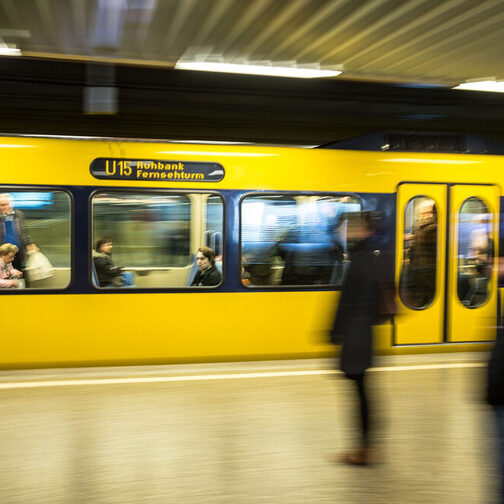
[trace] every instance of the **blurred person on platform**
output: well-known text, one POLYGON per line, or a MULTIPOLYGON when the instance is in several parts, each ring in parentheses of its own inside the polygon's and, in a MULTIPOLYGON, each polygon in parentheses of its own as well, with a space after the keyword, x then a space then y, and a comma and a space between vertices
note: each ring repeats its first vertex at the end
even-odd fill
POLYGON ((499 504, 504 504, 504 328, 501 322, 498 327, 497 334, 497 339, 492 350, 487 369, 487 401, 491 406, 493 410, 496 423, 498 467, 500 479, 500 485, 499 504))
POLYGON ((375 233, 380 217, 379 212, 351 212, 347 217, 347 237, 350 247, 350 264, 343 288, 330 336, 331 342, 336 345, 342 345, 340 357, 340 369, 355 386, 358 398, 358 414, 360 426, 360 445, 356 450, 343 455, 337 456, 335 460, 351 464, 365 465, 373 462, 372 449, 373 440, 371 435, 373 424, 369 398, 367 369, 372 365, 373 326, 378 322, 379 310, 380 282, 377 257, 375 249, 375 233))
POLYGON ((0 288, 18 288, 20 279, 24 276, 22 272, 14 268, 12 264, 19 249, 16 245, 9 243, 0 244, 0 288))
POLYGON ((13 262, 13 267, 22 271, 25 265, 27 252, 39 250, 30 237, 23 212, 19 210, 14 209, 14 201, 12 197, 9 193, 0 193, 0 244, 9 243, 17 246, 19 250, 13 262))
POLYGON ((196 257, 196 262, 199 269, 196 274, 191 284, 193 286, 215 286, 220 284, 221 280, 221 275, 215 264, 215 252, 209 247, 200 247, 197 252, 196 257))

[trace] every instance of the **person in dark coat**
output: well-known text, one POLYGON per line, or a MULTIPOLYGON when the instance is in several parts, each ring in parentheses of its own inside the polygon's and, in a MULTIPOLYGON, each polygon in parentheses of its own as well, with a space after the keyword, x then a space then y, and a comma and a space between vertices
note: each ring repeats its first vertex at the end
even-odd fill
POLYGON ((93 252, 93 260, 100 287, 122 287, 124 284, 124 279, 121 272, 123 268, 115 266, 111 256, 112 248, 112 240, 109 238, 102 238, 97 240, 95 249, 93 252))
POLYGON ((496 424, 498 459, 500 475, 500 499, 498 502, 504 504, 504 327, 499 327, 496 342, 492 350, 487 369, 487 401, 492 407, 495 416, 496 424))
POLYGON ((412 243, 408 252, 409 268, 409 301, 412 306, 418 308, 422 308, 430 304, 434 298, 435 290, 437 251, 437 213, 434 203, 430 201, 426 201, 420 206, 419 213, 419 221, 411 237, 408 236, 412 243))
POLYGON ((366 370, 371 366, 372 356, 373 331, 372 326, 377 323, 379 311, 379 284, 378 267, 373 238, 377 222, 380 218, 378 212, 363 212, 348 215, 347 240, 353 244, 350 253, 350 264, 341 295, 331 334, 331 343, 342 346, 340 358, 340 368, 346 377, 352 381, 358 394, 361 441, 358 449, 339 458, 341 461, 354 464, 366 464, 371 462, 371 416, 366 384, 366 370))
POLYGON ((215 253, 210 247, 199 247, 196 257, 196 262, 199 269, 194 278, 190 286, 215 286, 220 284, 221 280, 221 275, 215 264, 215 253))

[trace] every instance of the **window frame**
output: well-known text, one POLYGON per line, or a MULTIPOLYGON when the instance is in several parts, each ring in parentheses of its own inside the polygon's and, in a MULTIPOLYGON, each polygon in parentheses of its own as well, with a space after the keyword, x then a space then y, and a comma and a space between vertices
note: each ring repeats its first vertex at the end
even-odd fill
MULTIPOLYGON (((223 205, 222 231, 221 246, 221 256, 224 256, 225 237, 226 233, 226 218, 225 203, 225 199, 223 195, 219 193, 213 193, 208 195, 211 197, 216 195, 219 196, 223 205)), ((208 226, 208 198, 205 203, 207 207, 206 212, 205 226, 208 226)), ((220 275, 222 275, 221 282, 222 284, 223 278, 223 270, 220 275)), ((213 251, 216 252, 216 250, 213 251)))
POLYGON ((69 217, 70 230, 69 235, 70 241, 69 245, 70 249, 70 278, 68 284, 62 288, 55 288, 51 289, 45 288, 4 289, 0 289, 0 295, 26 295, 31 294, 62 293, 71 289, 74 283, 75 277, 75 202, 74 195, 68 187, 51 185, 47 186, 39 185, 0 184, 0 193, 4 192, 8 193, 15 192, 65 192, 69 197, 70 219, 69 217))
MULTIPOLYGON (((402 295, 402 290, 399 286, 397 293, 401 302, 409 309, 417 311, 423 311, 432 306, 436 297, 438 290, 438 277, 437 279, 438 272, 439 250, 439 228, 440 224, 438 218, 438 210, 437 212, 438 203, 433 197, 426 194, 418 194, 409 199, 404 207, 403 218, 403 224, 402 255, 401 260, 404 266, 405 256, 404 258, 405 246, 404 247, 405 238, 404 240, 405 231, 406 213, 408 206, 413 200, 420 198, 427 199, 432 201, 436 210, 436 222, 437 226, 436 233, 436 258, 435 262, 436 266, 434 274, 434 290, 431 301, 424 306, 418 307, 413 306, 406 302, 402 295)), ((402 275, 403 269, 401 267, 398 285, 400 286, 402 282, 402 275)))
MULTIPOLYGON (((462 207, 470 200, 477 200, 484 205, 487 214, 490 213, 488 204, 485 200, 478 196, 471 196, 462 201, 458 209, 457 214, 457 258, 459 257, 460 247, 460 218, 462 207)), ((464 304, 461 299, 458 284, 460 269, 459 263, 457 260, 457 269, 456 273, 457 281, 457 298, 459 303, 466 308, 470 310, 480 308, 487 304, 491 296, 491 293, 487 286, 487 294, 484 302, 473 306, 464 304)), ((494 231, 494 224, 490 222, 488 235, 492 241, 493 248, 492 259, 493 264, 495 260, 495 253, 496 243, 493 235, 494 231)), ((488 280, 489 281, 491 280, 491 274, 488 280)))
POLYGON ((237 207, 239 216, 238 221, 239 230, 238 249, 238 266, 237 275, 238 281, 242 289, 247 290, 278 290, 282 291, 293 290, 304 290, 309 291, 318 290, 341 290, 342 286, 334 284, 288 285, 244 285, 241 278, 242 273, 241 270, 243 258, 242 230, 243 222, 243 201, 247 198, 253 196, 257 197, 278 196, 283 197, 290 196, 295 199, 298 196, 311 196, 340 198, 347 197, 355 198, 358 202, 360 206, 360 211, 363 211, 363 199, 359 194, 347 192, 290 191, 250 191, 241 195, 237 207))
MULTIPOLYGON (((160 195, 178 195, 187 196, 191 194, 212 195, 219 196, 222 202, 223 218, 223 235, 222 256, 226 258, 226 242, 225 238, 226 234, 226 199, 224 195, 217 190, 197 189, 193 190, 187 189, 138 188, 113 186, 113 187, 104 186, 96 188, 89 194, 88 201, 88 246, 87 257, 88 269, 87 274, 88 286, 92 289, 94 293, 142 293, 171 292, 197 292, 214 291, 222 287, 225 281, 224 261, 221 276, 221 281, 218 285, 212 286, 193 286, 187 285, 181 286, 159 287, 147 287, 127 288, 110 286, 108 287, 101 287, 94 284, 92 269, 93 231, 93 200, 96 195, 100 193, 120 193, 160 195)), ((189 221, 192 222, 192 208, 189 221)))

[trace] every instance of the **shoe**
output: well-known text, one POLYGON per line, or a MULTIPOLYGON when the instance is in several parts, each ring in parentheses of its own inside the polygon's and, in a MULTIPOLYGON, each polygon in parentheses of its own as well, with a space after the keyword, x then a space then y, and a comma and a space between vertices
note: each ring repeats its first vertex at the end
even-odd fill
POLYGON ((355 451, 340 455, 337 459, 338 462, 344 463, 352 465, 369 465, 374 463, 375 461, 371 451, 369 448, 361 448, 355 451))

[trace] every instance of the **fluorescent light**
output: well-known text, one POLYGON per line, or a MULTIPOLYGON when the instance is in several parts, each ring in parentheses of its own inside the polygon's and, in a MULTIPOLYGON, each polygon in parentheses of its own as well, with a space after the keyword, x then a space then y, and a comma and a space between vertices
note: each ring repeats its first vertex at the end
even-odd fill
POLYGON ((178 61, 175 66, 176 69, 180 69, 217 72, 246 74, 270 76, 276 76, 298 78, 309 78, 332 77, 337 76, 343 72, 336 70, 325 70, 313 68, 285 67, 279 67, 263 65, 233 64, 226 63, 178 61))
POLYGON ((21 54, 21 50, 17 48, 15 48, 4 46, 0 46, 0 55, 7 56, 20 56, 21 54))
POLYGON ((34 148, 38 146, 32 145, 23 145, 5 144, 0 144, 0 148, 34 148))
POLYGON ((470 81, 459 85, 453 88, 454 89, 470 90, 474 91, 497 92, 504 92, 504 81, 488 80, 482 81, 470 81))

